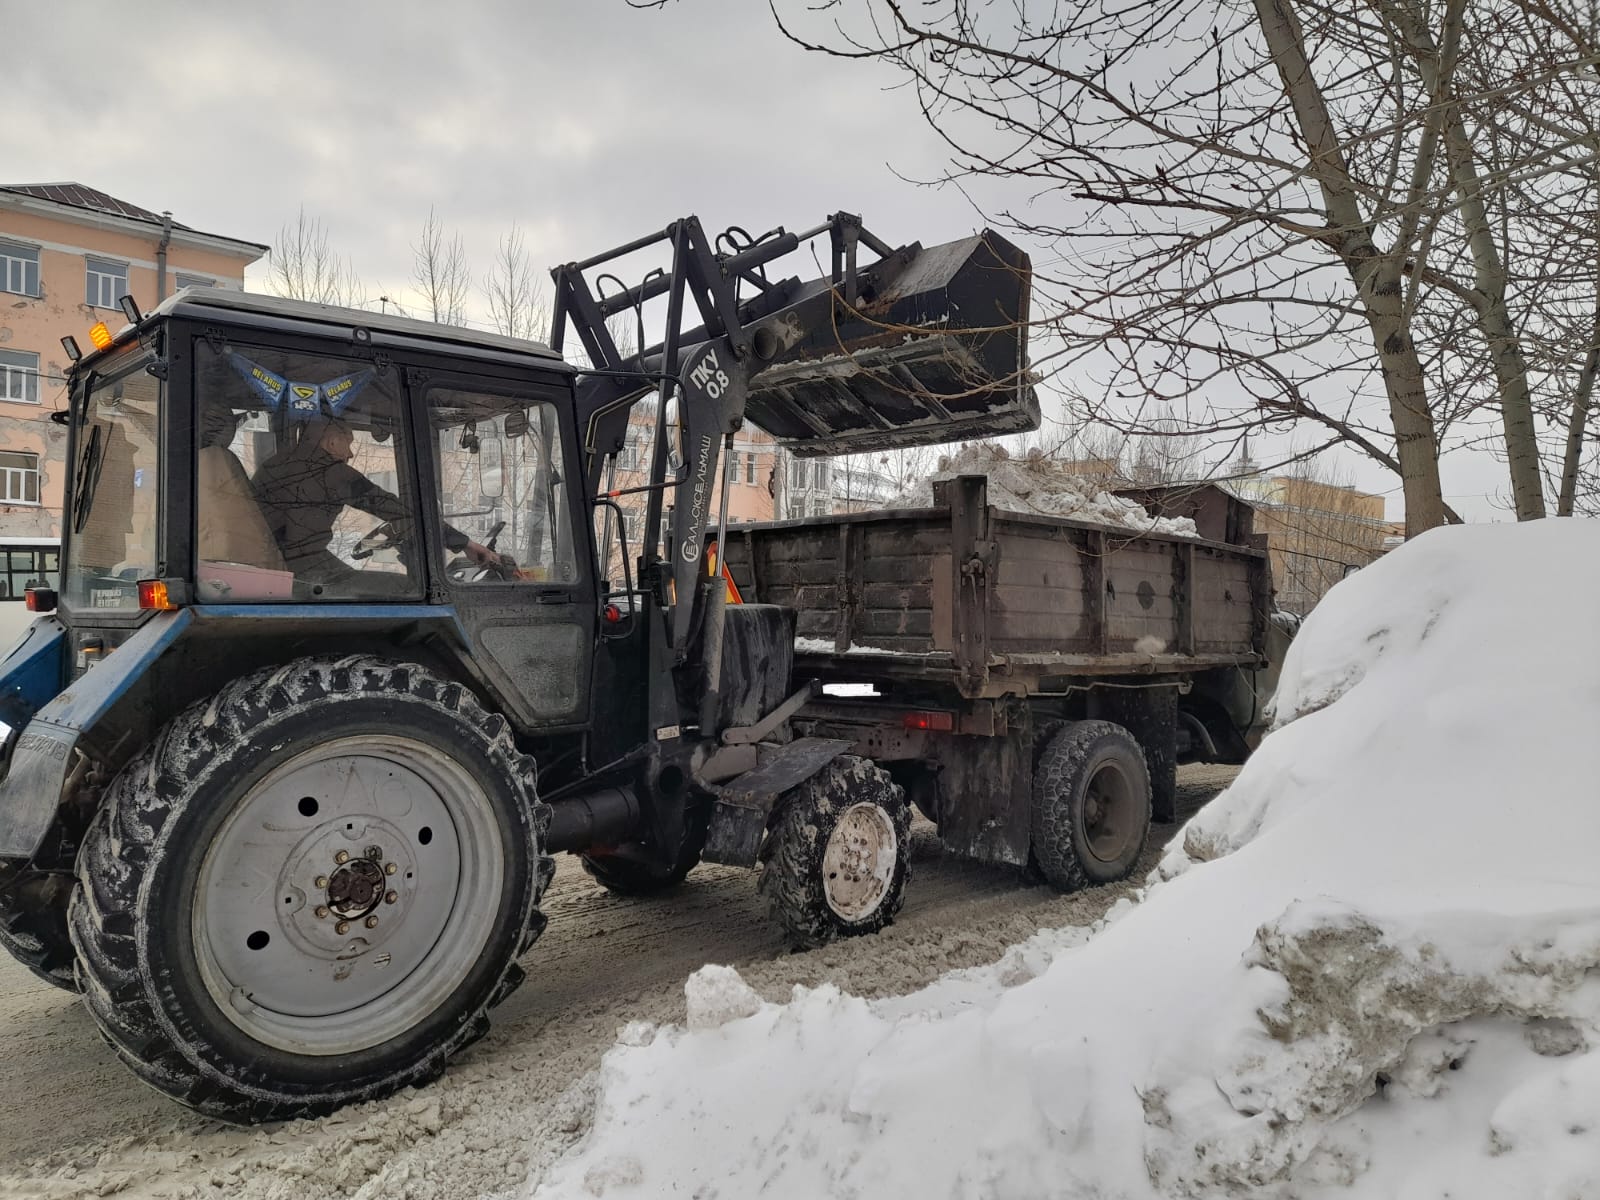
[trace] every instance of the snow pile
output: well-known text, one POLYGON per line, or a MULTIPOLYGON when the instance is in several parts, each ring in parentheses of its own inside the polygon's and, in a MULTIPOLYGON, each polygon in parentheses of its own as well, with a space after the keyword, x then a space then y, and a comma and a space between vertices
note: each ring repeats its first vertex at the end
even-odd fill
POLYGON ((702 1029, 637 1029, 605 1058, 588 1139, 549 1174, 535 1196, 768 1196, 1401 1197, 1600 1197, 1600 737, 1600 629, 1579 600, 1600 590, 1600 523, 1555 521, 1434 531, 1338 585, 1300 632, 1280 681, 1278 726, 1236 781, 1170 847, 1142 904, 1123 906, 1092 939, 1013 951, 1006 961, 891 1002, 864 1002, 824 985, 727 1021, 750 1002, 724 973, 693 983, 702 1029))
POLYGON ((1014 457, 1002 446, 991 443, 968 443, 954 455, 942 459, 937 473, 907 489, 888 503, 893 508, 930 507, 933 503, 933 483, 965 475, 987 475, 988 504, 1005 510, 1048 515, 1154 533, 1190 537, 1197 536, 1196 526, 1190 518, 1154 518, 1138 503, 1105 491, 1103 481, 1074 473, 1067 464, 1051 460, 1036 450, 1014 457))

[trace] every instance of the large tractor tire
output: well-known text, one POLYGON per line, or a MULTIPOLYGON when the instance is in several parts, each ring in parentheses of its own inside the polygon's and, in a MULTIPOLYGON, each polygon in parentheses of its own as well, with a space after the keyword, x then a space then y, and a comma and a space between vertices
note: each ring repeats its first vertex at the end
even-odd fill
POLYGON ((699 863, 707 834, 710 812, 709 804, 694 805, 686 814, 683 837, 675 854, 670 861, 662 861, 652 847, 643 844, 617 847, 613 853, 580 855, 581 866, 596 882, 616 896, 641 897, 665 892, 679 885, 699 863))
POLYGON ((0 890, 0 947, 41 980, 68 991, 77 991, 74 963, 75 954, 67 928, 68 901, 74 878, 66 872, 43 872, 0 890))
POLYGON ((1106 721, 1084 721, 1064 725, 1045 744, 1035 770, 1031 817, 1032 862, 1048 883, 1064 893, 1123 879, 1131 872, 1143 848, 1151 819, 1151 791, 1144 756, 1137 741, 1123 727, 1106 721))
POLYGON ((452 1056, 486 1032, 488 1012, 523 979, 515 960, 544 927, 536 905, 552 871, 541 851, 550 811, 536 799, 534 762, 516 749, 504 719, 485 711, 469 691, 418 666, 361 657, 302 661, 242 678, 174 719, 113 781, 82 846, 69 920, 87 1005, 112 1048, 145 1081, 184 1104, 224 1120, 250 1122, 316 1114, 432 1080, 452 1056))
POLYGON ((901 906, 908 875, 910 812, 902 790, 883 769, 863 758, 844 755, 782 797, 779 815, 763 846, 759 889, 767 898, 770 911, 797 948, 815 948, 838 938, 875 933, 891 922, 901 906))

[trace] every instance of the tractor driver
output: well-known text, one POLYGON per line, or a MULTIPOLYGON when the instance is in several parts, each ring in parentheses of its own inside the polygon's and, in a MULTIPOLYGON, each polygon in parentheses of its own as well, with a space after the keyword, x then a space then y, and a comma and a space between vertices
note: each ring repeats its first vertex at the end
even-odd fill
MULTIPOLYGON (((321 416, 308 423, 297 442, 267 459, 255 473, 253 484, 266 519, 281 550, 286 567, 300 580, 330 588, 337 594, 352 594, 404 578, 354 570, 330 551, 334 524, 345 506, 356 508, 402 531, 416 528, 415 515, 400 499, 370 481, 349 463, 354 456, 354 436, 351 427, 335 417, 321 416)), ((486 567, 510 569, 508 560, 446 525, 446 547, 486 567)))

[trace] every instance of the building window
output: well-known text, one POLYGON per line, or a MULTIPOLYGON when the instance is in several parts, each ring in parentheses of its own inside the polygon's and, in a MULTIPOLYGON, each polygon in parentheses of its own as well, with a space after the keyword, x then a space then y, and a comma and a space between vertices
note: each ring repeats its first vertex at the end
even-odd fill
POLYGON ((213 287, 217 285, 217 281, 212 278, 178 272, 175 275, 175 291, 190 287, 213 287))
POLYGON ((126 264, 95 258, 87 258, 87 278, 86 301, 88 305, 101 308, 116 308, 119 298, 128 293, 128 269, 126 264))
POLYGON ((793 489, 804 489, 806 485, 807 471, 807 463, 799 459, 793 459, 790 464, 790 484, 793 489))
POLYGON ((625 438, 623 447, 616 457, 616 465, 619 470, 630 472, 639 470, 641 465, 641 435, 631 428, 625 438))
POLYGON ((39 358, 36 353, 0 350, 0 400, 33 404, 39 403, 39 358))
POLYGON ((8 242, 0 242, 0 291, 35 297, 40 296, 39 249, 8 242))
POLYGON ((755 452, 748 452, 746 458, 746 483, 752 485, 757 484, 757 457, 755 452))
POLYGON ((37 504, 39 500, 39 483, 38 456, 32 453, 20 452, 0 452, 0 503, 14 503, 37 504))

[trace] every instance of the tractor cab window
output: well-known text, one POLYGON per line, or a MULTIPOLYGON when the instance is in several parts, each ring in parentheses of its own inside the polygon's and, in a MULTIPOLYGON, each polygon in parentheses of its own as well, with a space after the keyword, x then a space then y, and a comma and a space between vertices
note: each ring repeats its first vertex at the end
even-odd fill
POLYGON ((577 580, 575 545, 556 411, 551 405, 529 398, 436 386, 428 391, 428 409, 445 536, 444 569, 451 583, 470 584, 512 580, 565 583, 577 580))
POLYGON ((339 356, 206 341, 197 344, 195 381, 197 441, 196 508, 197 596, 213 603, 395 599, 421 596, 419 528, 397 455, 403 409, 396 368, 339 356))
POLYGON ((155 577, 157 561, 160 383, 145 370, 151 359, 147 353, 132 353, 91 376, 75 428, 70 508, 66 515, 67 538, 62 593, 64 602, 72 608, 137 609, 137 580, 155 577))

